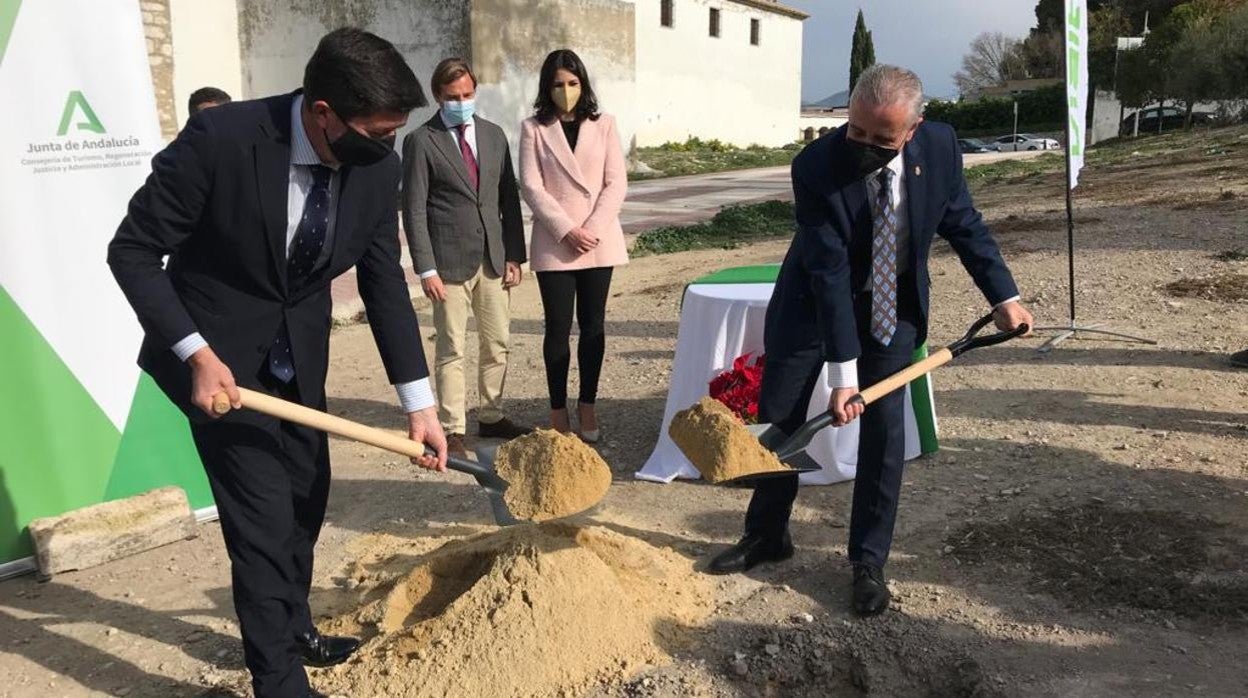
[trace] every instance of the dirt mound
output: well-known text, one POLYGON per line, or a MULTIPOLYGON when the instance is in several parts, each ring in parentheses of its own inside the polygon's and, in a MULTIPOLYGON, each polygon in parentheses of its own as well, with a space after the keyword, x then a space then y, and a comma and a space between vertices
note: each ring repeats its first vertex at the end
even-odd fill
POLYGON ((509 483, 504 499, 512 513, 519 519, 541 521, 569 516, 591 508, 603 498, 611 482, 610 468, 596 451, 574 435, 562 434, 553 430, 538 430, 532 433, 505 443, 498 450, 495 464, 498 474, 509 483))
POLYGON ((752 474, 790 469, 776 458, 775 454, 763 447, 731 410, 713 398, 704 397, 699 402, 675 415, 669 426, 669 435, 702 476, 710 483, 717 483, 752 474))
POLYGON ((953 558, 974 564, 1019 563, 1027 567, 1033 589, 1049 593, 1076 608, 1099 609, 1113 605, 1172 612, 1180 616, 1248 620, 1248 574, 1242 569, 1248 546, 1227 536, 1225 527, 1207 518, 1173 511, 1116 509, 1096 504, 1047 511, 1040 515, 1012 517, 1004 520, 972 523, 955 532, 948 540, 953 558))
POLYGON ((1248 275, 1235 273, 1225 273, 1209 277, 1201 278, 1185 278, 1163 286, 1164 290, 1171 295, 1181 297, 1192 297, 1215 301, 1235 301, 1248 300, 1248 275))
POLYGON ((326 624, 335 632, 358 632, 370 638, 350 663, 326 672, 324 684, 333 693, 405 697, 444 696, 546 696, 576 694, 581 687, 619 682, 645 664, 662 663, 668 656, 665 648, 680 641, 684 628, 701 621, 710 611, 710 586, 693 571, 691 563, 672 552, 602 528, 554 522, 532 526, 518 526, 449 543, 418 559, 413 569, 382 594, 365 595, 375 599, 357 612, 326 624))

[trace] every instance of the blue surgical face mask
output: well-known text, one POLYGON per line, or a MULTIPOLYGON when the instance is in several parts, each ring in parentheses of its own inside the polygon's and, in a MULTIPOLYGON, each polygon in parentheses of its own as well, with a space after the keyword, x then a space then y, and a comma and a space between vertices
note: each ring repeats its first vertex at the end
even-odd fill
POLYGON ((446 122, 452 126, 457 126, 461 124, 467 123, 472 119, 475 112, 475 100, 451 101, 448 100, 441 105, 441 112, 446 122))

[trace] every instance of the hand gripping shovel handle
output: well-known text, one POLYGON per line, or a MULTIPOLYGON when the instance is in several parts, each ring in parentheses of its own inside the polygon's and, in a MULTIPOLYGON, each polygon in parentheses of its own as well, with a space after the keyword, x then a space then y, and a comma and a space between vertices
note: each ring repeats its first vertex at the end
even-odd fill
MULTIPOLYGON (((262 393, 239 387, 238 391, 244 407, 282 420, 373 446, 411 458, 435 454, 431 449, 396 434, 345 419, 262 393)), ((488 480, 498 480, 498 475, 491 470, 473 462, 448 456, 448 468, 488 480)), ((213 398, 213 411, 220 416, 232 410, 227 394, 221 393, 213 398)))
POLYGON ((943 365, 969 350, 999 344, 1027 333, 1030 329, 1029 325, 1023 324, 1013 330, 977 337, 976 335, 993 322, 993 316, 990 312, 975 322, 962 337, 945 347, 941 348, 924 359, 863 390, 857 395, 850 399, 850 403, 859 403, 868 405, 899 388, 943 365))
MULTIPOLYGON (((975 336, 994 321, 990 312, 975 322, 962 337, 945 347, 938 350, 922 360, 863 390, 849 400, 849 404, 860 403, 866 406, 941 366, 968 350, 999 344, 1027 333, 1030 329, 1026 323, 1008 332, 1000 332, 980 337, 975 336)), ((835 424, 835 416, 829 412, 824 412, 803 424, 777 450, 778 457, 783 461, 803 451, 818 431, 835 424)))

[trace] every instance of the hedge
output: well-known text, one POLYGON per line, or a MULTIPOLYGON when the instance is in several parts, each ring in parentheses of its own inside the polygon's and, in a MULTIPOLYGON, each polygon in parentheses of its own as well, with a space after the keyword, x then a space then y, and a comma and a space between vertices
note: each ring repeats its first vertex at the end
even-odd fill
MULTIPOLYGON (((960 132, 975 132, 1008 131, 1014 125, 1013 98, 985 98, 975 101, 962 101, 958 102, 933 100, 926 107, 925 118, 950 124, 960 132)), ((1065 86, 1060 84, 1024 93, 1017 97, 1020 124, 1041 124, 1064 123, 1066 117, 1065 86)))

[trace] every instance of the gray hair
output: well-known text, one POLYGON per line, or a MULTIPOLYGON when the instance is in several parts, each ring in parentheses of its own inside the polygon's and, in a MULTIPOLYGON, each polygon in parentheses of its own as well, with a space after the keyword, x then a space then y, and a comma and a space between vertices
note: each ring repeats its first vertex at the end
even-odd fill
POLYGON ((901 103, 909 105, 916 121, 923 115, 923 87, 920 79, 914 72, 904 68, 885 64, 874 64, 861 73, 851 95, 850 105, 859 100, 877 106, 889 106, 901 103))

